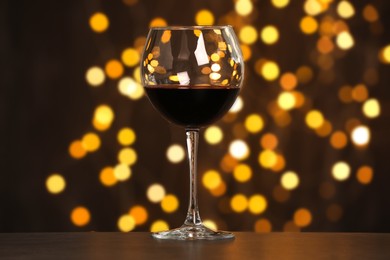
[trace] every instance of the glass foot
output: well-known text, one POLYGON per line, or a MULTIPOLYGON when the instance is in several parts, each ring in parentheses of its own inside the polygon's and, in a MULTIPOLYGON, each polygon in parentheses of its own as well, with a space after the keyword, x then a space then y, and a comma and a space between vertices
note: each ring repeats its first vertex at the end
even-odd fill
POLYGON ((179 228, 174 229, 166 231, 158 232, 152 234, 153 237, 157 239, 176 240, 215 240, 232 239, 235 237, 232 233, 221 231, 214 231, 206 227, 201 224, 201 225, 192 226, 184 225, 179 228))

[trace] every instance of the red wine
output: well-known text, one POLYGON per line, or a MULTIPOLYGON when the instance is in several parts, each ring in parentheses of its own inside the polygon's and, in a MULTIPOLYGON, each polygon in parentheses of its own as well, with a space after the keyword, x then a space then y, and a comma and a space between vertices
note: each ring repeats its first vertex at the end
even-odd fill
POLYGON ((222 117, 230 108, 234 102, 239 92, 239 88, 233 88, 221 86, 212 87, 210 86, 170 86, 165 85, 163 86, 149 86, 145 87, 146 92, 149 99, 155 108, 169 121, 178 125, 190 128, 195 128, 210 125, 222 117))

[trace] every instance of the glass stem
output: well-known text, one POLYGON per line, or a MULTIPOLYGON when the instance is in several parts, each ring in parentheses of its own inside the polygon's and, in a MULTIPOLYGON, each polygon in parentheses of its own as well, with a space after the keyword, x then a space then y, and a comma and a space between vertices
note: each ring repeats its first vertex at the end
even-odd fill
POLYGON ((190 177, 190 194, 188 212, 184 224, 190 226, 201 225, 202 221, 199 214, 197 195, 197 157, 198 151, 199 133, 199 129, 186 129, 186 136, 188 156, 189 163, 190 177))

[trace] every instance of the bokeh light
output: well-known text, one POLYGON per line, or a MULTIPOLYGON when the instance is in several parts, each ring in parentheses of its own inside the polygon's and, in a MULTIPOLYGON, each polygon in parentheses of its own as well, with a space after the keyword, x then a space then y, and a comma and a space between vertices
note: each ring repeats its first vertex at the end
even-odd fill
POLYGON ((204 135, 205 140, 210 144, 215 145, 213 144, 217 144, 221 142, 223 138, 223 133, 220 127, 216 126, 210 126, 205 130, 204 135))
POLYGON ((87 225, 90 221, 91 217, 91 215, 89 211, 86 207, 82 206, 78 206, 73 209, 71 213, 71 217, 70 217, 73 224, 77 226, 83 226, 87 225))
POLYGON ((245 195, 241 194, 236 194, 231 198, 230 203, 231 208, 236 212, 242 212, 246 210, 248 206, 248 200, 245 195))
POLYGON ((249 148, 247 144, 244 141, 240 140, 236 140, 232 142, 231 143, 229 147, 229 152, 234 158, 239 159, 244 159, 248 157, 249 155, 249 148))
POLYGON ((300 208, 294 212, 294 216, 293 217, 295 225, 296 225, 299 227, 306 227, 310 225, 312 221, 312 215, 310 211, 308 209, 304 208, 300 208))
POLYGON ((109 21, 107 17, 104 13, 99 12, 94 14, 90 17, 89 24, 92 30, 98 33, 101 33, 107 30, 109 26, 109 21))
POLYGON ((332 168, 332 174, 335 179, 339 181, 344 181, 349 178, 351 170, 349 165, 345 162, 344 161, 340 161, 340 162, 335 163, 332 168))
POLYGON ((122 215, 118 220, 118 221, 117 225, 119 230, 123 232, 128 232, 134 229, 136 224, 134 219, 132 216, 128 215, 122 215))
POLYGON ((94 87, 95 87, 99 86, 103 84, 105 80, 105 76, 104 72, 100 67, 96 66, 95 66, 88 69, 85 76, 87 83, 94 87))
POLYGON ((157 183, 150 185, 147 190, 147 197, 151 202, 156 203, 160 202, 165 196, 165 188, 160 184, 157 183))
POLYGON ((177 210, 179 206, 179 201, 175 195, 171 194, 168 194, 162 199, 161 203, 161 207, 163 210, 164 211, 168 213, 171 213, 177 210))
POLYGON ((53 174, 49 176, 48 177, 46 180, 46 187, 49 192, 53 194, 58 194, 62 192, 63 192, 66 187, 66 182, 63 176, 59 174, 53 174))
POLYGON ((370 140, 370 136, 371 136, 369 128, 367 126, 361 125, 363 126, 358 126, 352 130, 351 137, 352 140, 355 145, 360 146, 364 146, 368 144, 370 140))
POLYGON ((182 161, 185 157, 185 153, 184 149, 181 145, 177 144, 174 144, 167 148, 167 150, 166 155, 169 161, 173 163, 178 163, 182 161))
POLYGON ((283 174, 281 178, 281 184, 284 188, 288 190, 292 190, 297 188, 299 184, 299 179, 298 175, 295 172, 290 171, 283 173, 283 174))

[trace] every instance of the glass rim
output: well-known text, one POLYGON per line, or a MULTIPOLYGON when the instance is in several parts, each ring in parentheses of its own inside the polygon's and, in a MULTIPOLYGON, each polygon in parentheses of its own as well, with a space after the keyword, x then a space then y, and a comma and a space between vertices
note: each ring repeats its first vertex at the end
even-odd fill
POLYGON ((159 27, 159 26, 148 28, 151 30, 198 30, 206 29, 207 30, 220 29, 234 28, 230 25, 199 25, 187 26, 183 26, 177 25, 179 26, 163 26, 159 27))

